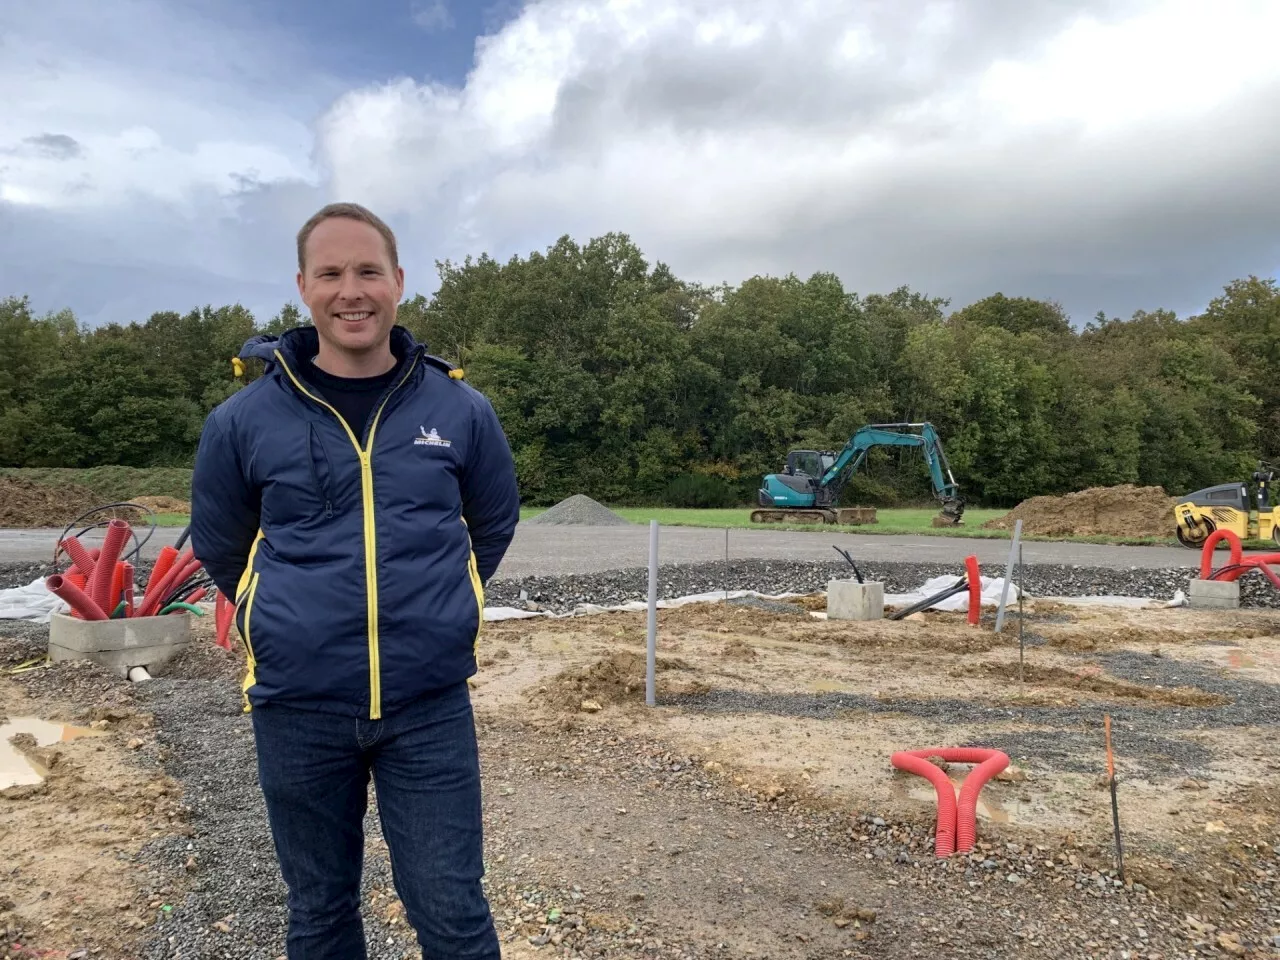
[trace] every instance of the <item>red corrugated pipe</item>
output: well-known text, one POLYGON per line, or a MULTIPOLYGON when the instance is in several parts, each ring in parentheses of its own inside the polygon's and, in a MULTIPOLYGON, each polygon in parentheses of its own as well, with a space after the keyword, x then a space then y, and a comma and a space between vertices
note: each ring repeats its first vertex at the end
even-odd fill
POLYGON ((108 619, 107 614, 82 590, 64 576, 56 573, 45 580, 47 589, 68 603, 83 619, 97 621, 108 619))
POLYGON ((944 771, 927 760, 928 756, 937 755, 938 751, 896 751, 891 757, 891 764, 896 768, 928 779, 934 786, 937 798, 937 814, 935 830, 935 855, 939 858, 949 857, 955 850, 956 794, 954 786, 944 771))
MULTIPOLYGON (((87 577, 82 573, 69 571, 65 574, 63 574, 64 578, 78 589, 84 591, 87 585, 87 577)), ((76 618, 81 618, 79 613, 73 608, 71 611, 71 615, 76 618)))
POLYGON ((1276 588, 1280 590, 1280 577, 1271 569, 1270 564, 1280 564, 1280 553, 1255 554, 1243 555, 1242 545, 1238 536, 1230 530, 1218 529, 1211 533, 1202 549, 1200 579, 1227 582, 1233 582, 1254 568, 1259 569, 1273 584, 1276 588), (1218 542, 1225 539, 1228 543, 1231 557, 1224 566, 1213 572, 1213 556, 1218 542))
POLYGON ((159 584, 170 570, 179 554, 178 549, 171 545, 165 545, 161 549, 153 566, 147 583, 144 589, 144 595, 149 594, 153 586, 159 584))
POLYGON ((1003 752, 985 748, 957 747, 940 747, 920 750, 895 752, 891 757, 891 763, 896 768, 925 777, 934 785, 938 800, 938 811, 935 835, 935 855, 946 858, 954 852, 967 853, 972 850, 976 837, 976 812, 979 793, 985 784, 1009 765, 1009 757, 1003 752), (941 769, 928 761, 928 757, 937 757, 949 763, 977 764, 961 784, 958 805, 954 785, 941 769))
POLYGON ((969 597, 968 612, 968 624, 973 625, 978 625, 980 620, 982 587, 979 563, 976 555, 969 555, 965 560, 967 581, 969 597))
POLYGON ((109 522, 99 557, 95 564, 93 573, 89 580, 89 596, 101 608, 109 614, 116 604, 111 601, 110 595, 117 564, 121 550, 130 532, 130 525, 124 520, 116 517, 109 522))
POLYGON ((73 567, 67 572, 75 572, 83 574, 87 577, 91 576, 94 568, 94 561, 89 551, 85 549, 77 537, 73 536, 67 538, 60 542, 60 547, 72 561, 73 567))
POLYGON ((215 596, 215 613, 216 641, 219 646, 227 650, 231 650, 231 644, 229 638, 230 627, 234 619, 235 607, 219 589, 215 596))
POLYGON ((139 616, 150 616, 154 614, 161 603, 176 586, 183 583, 201 568, 201 562, 195 558, 189 548, 181 553, 170 570, 156 587, 148 589, 139 611, 139 616))

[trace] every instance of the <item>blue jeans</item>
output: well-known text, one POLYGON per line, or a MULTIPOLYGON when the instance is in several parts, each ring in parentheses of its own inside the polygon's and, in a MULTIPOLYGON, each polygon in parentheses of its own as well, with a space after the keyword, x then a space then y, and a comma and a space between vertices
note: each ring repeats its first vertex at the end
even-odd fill
POLYGON ((367 954, 360 911, 360 887, 364 857, 364 818, 371 772, 384 836, 388 845, 395 887, 426 958, 500 960, 499 942, 482 885, 483 849, 480 769, 469 687, 464 682, 426 696, 377 722, 268 703, 251 711, 257 749, 259 777, 288 899, 288 960, 365 960, 367 954))

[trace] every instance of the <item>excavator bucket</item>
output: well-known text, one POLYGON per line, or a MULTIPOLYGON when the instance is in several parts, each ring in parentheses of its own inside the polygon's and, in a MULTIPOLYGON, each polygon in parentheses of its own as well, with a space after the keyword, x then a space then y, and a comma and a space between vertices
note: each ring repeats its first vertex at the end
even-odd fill
POLYGON ((944 499, 941 511, 932 518, 932 527, 937 528, 959 526, 963 524, 964 501, 959 498, 944 499))

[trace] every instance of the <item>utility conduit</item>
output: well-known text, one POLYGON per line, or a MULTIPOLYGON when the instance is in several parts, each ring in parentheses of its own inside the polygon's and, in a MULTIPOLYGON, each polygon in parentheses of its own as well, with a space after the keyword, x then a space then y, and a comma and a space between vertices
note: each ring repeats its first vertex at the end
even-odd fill
POLYGON ((941 859, 956 853, 971 852, 976 839, 976 814, 978 797, 983 786, 1008 766, 1010 758, 1003 752, 985 748, 959 747, 939 747, 919 750, 894 752, 890 762, 895 768, 924 777, 932 783, 936 791, 938 804, 935 834, 935 855, 941 859), (954 785, 944 771, 929 761, 929 757, 937 757, 949 763, 977 764, 961 784, 958 804, 954 785))
POLYGON ((979 624, 981 611, 982 584, 979 563, 976 555, 970 555, 965 558, 966 574, 969 594, 968 601, 968 623, 975 626, 979 624))
POLYGON ((1271 564, 1280 564, 1280 553, 1272 553, 1243 555, 1241 540, 1234 532, 1224 529, 1219 529, 1211 533, 1202 549, 1200 579, 1224 582, 1234 582, 1252 569, 1259 569, 1280 591, 1280 575, 1271 569, 1271 564), (1225 539, 1229 544, 1230 556, 1228 562, 1216 571, 1213 570, 1214 552, 1218 543, 1225 539))

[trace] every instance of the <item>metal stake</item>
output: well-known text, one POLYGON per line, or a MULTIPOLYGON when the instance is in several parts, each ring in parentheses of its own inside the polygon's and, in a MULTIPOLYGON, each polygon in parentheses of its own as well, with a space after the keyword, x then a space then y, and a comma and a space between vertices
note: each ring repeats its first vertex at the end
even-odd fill
POLYGON ((1007 596, 1016 558, 1020 555, 1021 544, 1020 537, 1022 526, 1022 521, 1020 517, 1016 522, 999 603, 995 627, 995 633, 1001 632, 1005 616, 1007 596))
POLYGON ((729 528, 725 527, 725 555, 724 578, 723 582, 725 597, 725 604, 729 602, 727 581, 729 566, 729 528))
POLYGON ((646 677, 646 705, 655 706, 656 617, 657 611, 658 573, 658 520, 652 519, 650 525, 649 574, 646 677))

